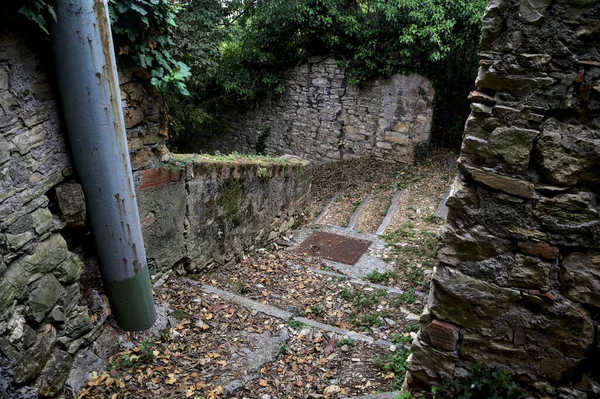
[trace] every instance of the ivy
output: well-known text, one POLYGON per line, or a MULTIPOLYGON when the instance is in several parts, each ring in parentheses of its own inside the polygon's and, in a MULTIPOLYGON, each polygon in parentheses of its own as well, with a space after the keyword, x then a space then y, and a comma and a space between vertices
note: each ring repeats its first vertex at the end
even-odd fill
MULTIPOLYGON (((157 89, 163 92, 177 92, 184 96, 189 95, 186 80, 190 78, 191 74, 190 68, 184 63, 174 58, 170 50, 174 46, 173 38, 177 14, 183 7, 178 1, 168 0, 109 0, 109 7, 115 50, 119 56, 119 60, 127 67, 142 67, 150 72, 151 82, 157 89)), ((26 4, 18 11, 39 26, 48 35, 48 16, 56 20, 54 7, 50 0, 24 0, 26 4)))

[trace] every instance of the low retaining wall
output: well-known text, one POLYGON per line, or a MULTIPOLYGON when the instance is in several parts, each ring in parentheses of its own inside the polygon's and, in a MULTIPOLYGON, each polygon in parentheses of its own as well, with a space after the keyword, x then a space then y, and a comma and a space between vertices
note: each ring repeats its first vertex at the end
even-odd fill
POLYGON ((134 173, 146 248, 151 273, 155 276, 169 271, 175 266, 178 272, 191 272, 209 269, 226 263, 248 251, 258 248, 275 239, 301 222, 308 213, 311 170, 309 163, 294 157, 278 158, 212 157, 208 156, 175 155, 164 168, 146 170, 134 173))

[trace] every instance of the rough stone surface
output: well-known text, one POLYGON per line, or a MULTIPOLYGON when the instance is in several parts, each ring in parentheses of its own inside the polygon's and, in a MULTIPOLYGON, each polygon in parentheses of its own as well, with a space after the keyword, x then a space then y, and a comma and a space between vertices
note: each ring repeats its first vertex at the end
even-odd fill
MULTIPOLYGON (((207 270, 226 263, 254 248, 259 248, 289 231, 294 225, 308 216, 311 175, 311 168, 308 162, 296 159, 276 160, 259 163, 243 160, 228 162, 215 159, 197 158, 178 172, 148 170, 134 173, 138 195, 140 213, 151 273, 157 275, 170 270, 177 265, 183 265, 187 271, 207 270)), ((187 156, 178 156, 174 160, 183 159, 187 156)))
POLYGON ((288 71, 285 95, 261 102, 242 105, 238 103, 223 107, 220 116, 230 131, 213 136, 208 132, 200 137, 190 150, 195 152, 234 151, 251 154, 256 153, 257 143, 263 142, 269 155, 294 154, 318 163, 344 158, 371 157, 402 162, 412 162, 414 158, 414 148, 419 143, 429 141, 433 111, 432 104, 434 92, 430 81, 419 75, 395 75, 387 79, 371 81, 360 88, 348 86, 345 70, 337 66, 336 59, 314 60, 288 71))
POLYGON ((442 379, 465 376, 478 363, 507 368, 523 383, 543 383, 549 387, 549 396, 563 398, 595 397, 598 385, 597 352, 598 310, 600 306, 600 211, 597 198, 600 178, 600 58, 596 49, 599 42, 597 1, 491 0, 484 16, 477 90, 471 93, 472 112, 465 126, 459 173, 448 199, 448 228, 440 237, 439 264, 433 275, 428 307, 421 318, 421 330, 413 344, 413 353, 408 363, 407 386, 439 385, 442 379), (456 345, 450 329, 435 327, 438 321, 460 328, 460 337, 456 345), (439 343, 436 328, 449 333, 439 343))
POLYGON ((85 225, 86 217, 86 211, 85 198, 82 186, 77 183, 65 183, 56 187, 56 194, 61 211, 63 220, 70 226, 75 227, 81 227, 85 225))
POLYGON ((600 253, 586 253, 576 252, 565 257, 562 264, 561 279, 565 287, 566 296, 578 302, 598 308, 600 308, 600 253))
MULTIPOLYGON (((88 316, 88 308, 80 304, 82 297, 78 280, 85 267, 79 256, 87 261, 93 258, 93 254, 82 252, 89 237, 89 226, 85 225, 85 205, 83 191, 76 178, 69 154, 65 130, 61 122, 59 105, 50 77, 52 60, 47 51, 38 51, 43 45, 30 47, 25 44, 28 33, 15 12, 6 12, 4 1, 0 6, 0 398, 60 397, 74 359, 82 352, 101 345, 107 350, 93 350, 104 363, 113 347, 109 341, 93 342, 103 336, 105 316, 94 323, 88 316), (70 229, 60 231, 67 226, 77 228, 75 235, 70 229), (67 242, 78 254, 70 252, 67 242)), ((124 110, 138 116, 130 119, 127 133, 130 143, 141 143, 132 147, 131 153, 134 157, 139 151, 149 151, 148 165, 155 166, 168 155, 164 142, 168 134, 163 100, 149 83, 131 77, 122 84, 124 110)), ((70 389, 71 397, 77 397, 76 389, 70 389)), ((81 303, 93 303, 87 299, 81 303)))

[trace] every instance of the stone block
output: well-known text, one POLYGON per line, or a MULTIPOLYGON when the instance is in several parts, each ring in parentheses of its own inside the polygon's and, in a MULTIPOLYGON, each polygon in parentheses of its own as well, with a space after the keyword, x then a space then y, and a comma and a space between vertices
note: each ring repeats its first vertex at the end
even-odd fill
POLYGON ((51 212, 46 208, 39 208, 31 214, 33 227, 38 235, 41 235, 50 230, 54 227, 54 221, 51 212))
POLYGON ((135 107, 128 107, 124 109, 124 115, 125 127, 128 129, 133 127, 143 122, 144 118, 144 114, 141 108, 135 107))
POLYGON ((467 166, 465 166, 465 169, 470 176, 476 181, 494 189, 519 197, 525 198, 529 198, 533 197, 534 191, 534 184, 527 181, 505 176, 499 175, 498 174, 467 166))
POLYGON ((42 326, 42 330, 38 335, 36 342, 33 346, 21 354, 14 369, 14 378, 16 382, 20 384, 29 382, 39 374, 50 357, 57 335, 56 329, 49 324, 42 326))
POLYGON ((548 8, 552 3, 552 0, 524 0, 519 2, 519 11, 521 16, 526 20, 531 23, 540 23, 543 18, 545 13, 548 8))
POLYGON ((36 383, 39 394, 45 397, 53 397, 61 393, 63 387, 69 375, 73 359, 67 352, 60 350, 55 350, 52 354, 41 371, 41 374, 36 383))
POLYGON ((16 251, 23 247, 27 243, 33 239, 33 233, 30 231, 28 231, 23 233, 15 235, 9 234, 6 235, 6 240, 8 245, 8 249, 12 251, 16 251))
POLYGON ((82 227, 85 225, 86 217, 86 208, 84 191, 81 185, 77 183, 65 183, 55 188, 58 201, 62 214, 62 218, 70 227, 82 227))
POLYGON ((20 154, 24 155, 28 153, 33 149, 40 146, 44 143, 46 136, 46 132, 42 124, 39 124, 29 129, 15 137, 12 141, 17 148, 20 154))
POLYGON ((544 176, 553 184, 573 186, 583 183, 589 183, 596 184, 600 183, 600 134, 595 130, 580 126, 560 122, 551 118, 542 125, 542 132, 535 145, 534 157, 540 165, 544 176))
POLYGON ((85 268, 85 266, 78 256, 74 254, 72 254, 56 268, 52 271, 54 275, 60 283, 69 284, 74 281, 77 280, 85 268))
POLYGON ((507 252, 512 248, 512 244, 508 240, 497 237, 491 234, 481 226, 476 226, 466 231, 456 230, 449 228, 442 232, 441 237, 441 246, 438 251, 438 257, 439 261, 446 264, 455 266, 462 262, 471 261, 480 261, 500 255, 507 252))
POLYGON ((535 289, 539 290, 544 289, 549 289, 552 283, 551 276, 555 264, 553 263, 543 261, 538 258, 517 254, 515 258, 515 262, 510 273, 510 285, 517 288, 530 289, 535 289))
POLYGON ((505 171, 520 174, 525 174, 529 168, 530 156, 534 141, 539 134, 539 131, 535 130, 513 127, 498 127, 488 136, 485 144, 479 146, 478 151, 474 154, 483 166, 492 166, 505 171))
POLYGON ((20 274, 28 276, 26 278, 35 274, 45 274, 51 271, 66 259, 69 253, 66 243, 60 234, 53 234, 47 239, 39 243, 34 253, 25 257, 25 258, 18 262, 14 262, 14 266, 9 267, 9 270, 14 267, 20 269, 20 274))
POLYGON ((138 151, 131 157, 131 161, 132 169, 135 170, 143 169, 149 165, 152 158, 152 151, 148 148, 144 147, 138 151))
POLYGON ((589 253, 575 252, 565 257, 563 261, 560 275, 565 295, 573 300, 593 307, 600 308, 600 253, 595 252, 589 253))
POLYGON ((500 287, 495 285, 469 276, 447 267, 438 267, 433 276, 430 296, 428 304, 431 312, 436 319, 445 320, 453 324, 459 325, 465 328, 474 328, 478 329, 488 325, 490 320, 502 315, 515 306, 521 292, 513 289, 500 287))
POLYGON ((587 191, 581 191, 575 194, 568 193, 559 195, 549 198, 542 198, 534 208, 534 212, 535 216, 542 220, 545 225, 577 225, 597 220, 599 215, 597 208, 597 199, 595 194, 587 191))
POLYGON ((426 328, 425 331, 432 346, 449 351, 455 351, 460 337, 460 328, 451 324, 442 322, 434 319, 426 328))
POLYGON ((34 283, 26 303, 28 307, 28 316, 37 322, 41 322, 46 314, 59 300, 65 291, 61 284, 58 281, 52 274, 47 274, 34 283))

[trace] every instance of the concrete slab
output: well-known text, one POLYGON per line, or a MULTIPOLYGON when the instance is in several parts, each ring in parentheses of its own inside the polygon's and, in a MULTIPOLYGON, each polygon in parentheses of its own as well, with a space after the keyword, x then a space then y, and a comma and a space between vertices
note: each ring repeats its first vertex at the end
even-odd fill
POLYGON ((376 235, 383 235, 388 226, 397 210, 398 206, 399 199, 402 191, 398 191, 394 196, 391 204, 386 215, 377 231, 376 230, 376 235))

